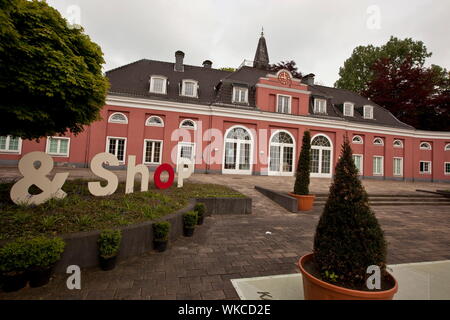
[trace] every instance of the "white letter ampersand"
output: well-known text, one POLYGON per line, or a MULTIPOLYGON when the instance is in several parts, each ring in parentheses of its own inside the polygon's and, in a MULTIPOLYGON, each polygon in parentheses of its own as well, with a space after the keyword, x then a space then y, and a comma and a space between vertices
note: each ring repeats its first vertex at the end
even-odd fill
POLYGON ((55 174, 53 180, 48 179, 46 175, 53 169, 53 159, 47 154, 43 152, 31 152, 27 154, 19 161, 18 168, 23 177, 12 186, 10 193, 10 197, 15 204, 38 205, 43 203, 52 198, 62 199, 67 195, 61 188, 70 174, 67 172, 55 174), (43 191, 40 194, 34 195, 29 194, 28 190, 33 184, 43 191), (34 162, 40 162, 40 166, 37 170, 34 166, 34 162))

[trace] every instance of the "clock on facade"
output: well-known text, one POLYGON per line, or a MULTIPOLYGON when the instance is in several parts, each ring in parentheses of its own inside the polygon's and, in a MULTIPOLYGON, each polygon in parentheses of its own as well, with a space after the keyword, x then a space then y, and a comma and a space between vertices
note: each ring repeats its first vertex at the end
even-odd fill
POLYGON ((291 83, 291 78, 290 74, 286 71, 281 71, 278 75, 278 79, 281 84, 286 85, 290 85, 291 83))

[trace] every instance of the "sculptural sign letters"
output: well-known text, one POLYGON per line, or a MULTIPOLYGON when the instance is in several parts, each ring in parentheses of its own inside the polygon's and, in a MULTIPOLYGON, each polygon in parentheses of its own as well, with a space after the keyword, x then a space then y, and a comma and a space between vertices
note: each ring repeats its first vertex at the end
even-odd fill
MULTIPOLYGON (((32 205, 39 205, 53 198, 62 199, 68 195, 62 189, 62 188, 70 172, 56 173, 51 181, 47 176, 54 167, 53 159, 49 155, 43 152, 29 152, 19 161, 18 168, 23 177, 12 186, 10 193, 10 197, 15 204, 32 205), (35 195, 29 194, 29 189, 33 184, 43 191, 35 195)), ((105 164, 112 166, 119 166, 119 161, 115 155, 106 152, 95 155, 92 159, 90 165, 91 171, 97 176, 107 181, 106 186, 101 186, 100 181, 88 182, 88 188, 91 194, 95 196, 105 196, 113 194, 117 189, 119 181, 117 175, 103 166, 105 164)), ((125 194, 134 192, 134 182, 136 174, 140 174, 141 178, 141 191, 147 191, 150 175, 148 168, 144 164, 135 165, 136 157, 133 155, 128 156, 126 181, 125 194)), ((154 182, 156 187, 160 189, 165 189, 170 187, 174 183, 175 174, 172 166, 166 163, 157 167, 154 176, 154 182), (167 172, 169 176, 167 181, 162 181, 161 176, 163 172, 167 172)), ((188 159, 183 159, 177 166, 177 187, 183 187, 183 179, 189 178, 194 170, 194 163, 188 159)))

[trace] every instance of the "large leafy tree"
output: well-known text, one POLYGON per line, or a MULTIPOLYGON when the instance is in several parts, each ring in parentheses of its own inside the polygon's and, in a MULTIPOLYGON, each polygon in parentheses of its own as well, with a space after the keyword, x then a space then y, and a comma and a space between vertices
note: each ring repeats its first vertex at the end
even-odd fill
POLYGON ((303 74, 299 71, 295 61, 291 60, 289 61, 282 61, 275 64, 273 64, 269 65, 269 71, 277 72, 278 71, 282 69, 286 69, 289 70, 293 77, 301 79, 303 74))
POLYGON ((339 73, 340 77, 334 85, 338 88, 347 89, 360 94, 367 89, 367 83, 372 80, 374 75, 372 66, 375 62, 381 59, 387 59, 391 62, 393 67, 398 67, 407 59, 411 59, 413 66, 423 66, 426 59, 431 56, 426 47, 422 41, 415 41, 411 38, 399 39, 395 37, 391 37, 387 43, 379 47, 371 45, 365 46, 359 46, 354 49, 352 55, 344 62, 344 66, 340 68, 339 73))
POLYGON ((419 129, 434 130, 450 130, 450 77, 447 71, 437 66, 426 68, 416 63, 412 57, 407 57, 398 67, 394 61, 390 58, 383 58, 374 63, 372 69, 373 77, 367 84, 367 88, 363 90, 362 94, 378 104, 384 106, 400 120, 419 129))
POLYGON ((70 131, 76 134, 82 131, 83 127, 99 119, 99 112, 104 104, 108 85, 108 81, 102 73, 101 67, 104 62, 101 48, 91 41, 81 28, 71 28, 58 11, 48 5, 45 1, 7 0, 0 0, 0 135, 11 135, 29 139, 37 139, 44 136, 62 134, 70 131))

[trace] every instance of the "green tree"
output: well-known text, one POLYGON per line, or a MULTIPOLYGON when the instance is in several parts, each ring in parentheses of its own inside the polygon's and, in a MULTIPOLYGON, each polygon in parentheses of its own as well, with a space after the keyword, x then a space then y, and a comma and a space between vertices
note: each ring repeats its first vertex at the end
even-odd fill
POLYGON ((218 70, 220 70, 224 71, 235 72, 236 70, 236 68, 228 67, 223 67, 218 70))
POLYGON ((0 97, 0 115, 1 119, 0 136, 9 134, 27 139, 36 139, 49 135, 61 135, 69 131, 76 134, 82 132, 85 126, 100 118, 99 113, 104 105, 109 82, 102 73, 103 55, 100 47, 91 41, 81 28, 71 28, 58 11, 48 5, 45 1, 7 0, 0 0, 0 97))
POLYGON ((369 206, 368 196, 358 176, 358 171, 353 161, 351 148, 347 135, 342 146, 341 155, 336 166, 333 182, 330 188, 329 196, 317 226, 314 241, 314 260, 324 280, 330 282, 336 282, 341 286, 358 289, 362 287, 369 276, 366 272, 368 266, 375 265, 379 266, 383 275, 386 268, 386 242, 381 228, 374 213, 369 206))
POLYGON ((298 163, 294 188, 294 194, 301 195, 309 195, 310 173, 310 154, 311 146, 310 141, 311 139, 309 131, 305 131, 303 137, 301 150, 298 163))
POLYGON ((432 55, 428 52, 426 47, 422 41, 415 41, 411 38, 407 38, 402 40, 395 37, 391 36, 390 40, 385 44, 379 47, 371 45, 365 46, 359 46, 354 49, 352 55, 344 62, 344 66, 339 69, 339 74, 340 78, 335 83, 334 87, 350 90, 360 94, 367 89, 367 83, 372 80, 374 75, 372 67, 376 61, 383 58, 388 59, 393 62, 393 67, 398 67, 405 62, 405 59, 412 58, 414 66, 422 67, 426 59, 432 55))

